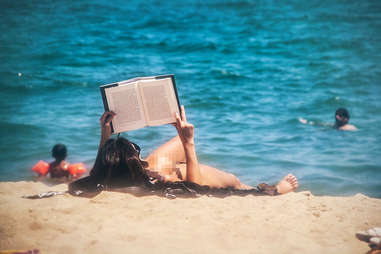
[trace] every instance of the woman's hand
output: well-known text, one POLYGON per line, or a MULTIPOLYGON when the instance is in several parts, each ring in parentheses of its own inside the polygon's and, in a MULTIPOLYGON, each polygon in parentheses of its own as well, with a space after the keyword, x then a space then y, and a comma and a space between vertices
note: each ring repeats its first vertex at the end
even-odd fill
POLYGON ((186 161, 186 175, 184 179, 191 182, 202 185, 202 177, 195 149, 194 140, 194 126, 187 122, 184 106, 182 106, 181 109, 181 119, 179 115, 180 114, 176 114, 176 122, 174 125, 176 128, 179 136, 183 145, 186 161))
POLYGON ((115 113, 111 111, 106 111, 108 112, 104 112, 104 113, 100 119, 101 131, 102 129, 101 138, 100 147, 102 147, 106 141, 110 138, 111 134, 111 126, 110 124, 116 114, 115 113))
POLYGON ((194 145, 194 126, 191 124, 187 122, 184 106, 181 106, 181 119, 178 113, 176 113, 176 122, 174 125, 176 128, 179 136, 184 146, 187 145, 194 145))

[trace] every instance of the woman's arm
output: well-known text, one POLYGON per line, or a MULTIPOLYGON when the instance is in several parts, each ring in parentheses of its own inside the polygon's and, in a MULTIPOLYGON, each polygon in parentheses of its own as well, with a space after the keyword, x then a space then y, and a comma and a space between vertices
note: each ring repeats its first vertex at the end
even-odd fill
POLYGON ((106 142, 110 137, 111 135, 111 126, 110 124, 112 120, 116 114, 115 113, 111 111, 106 111, 108 112, 104 112, 104 113, 100 119, 101 131, 101 137, 99 147, 98 149, 100 149, 106 142))
POLYGON ((186 121, 186 116, 184 106, 182 106, 181 111, 181 119, 179 115, 180 114, 176 114, 176 121, 175 126, 182 143, 184 149, 186 161, 186 175, 185 180, 196 183, 202 185, 202 178, 200 169, 195 149, 194 138, 194 126, 186 121))

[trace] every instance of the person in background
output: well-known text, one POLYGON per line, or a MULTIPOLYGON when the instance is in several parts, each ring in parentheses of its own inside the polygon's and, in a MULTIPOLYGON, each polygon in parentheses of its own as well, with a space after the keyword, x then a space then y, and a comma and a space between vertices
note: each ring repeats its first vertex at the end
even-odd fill
POLYGON ((49 165, 49 169, 50 177, 52 178, 56 178, 69 177, 69 173, 68 168, 69 165, 65 160, 67 156, 67 149, 65 145, 61 144, 56 144, 52 149, 52 155, 55 159, 55 161, 51 162, 49 165))
POLYGON ((338 108, 335 113, 335 121, 334 128, 338 130, 353 131, 357 130, 357 128, 355 126, 348 123, 350 118, 350 115, 348 110, 344 108, 338 108))

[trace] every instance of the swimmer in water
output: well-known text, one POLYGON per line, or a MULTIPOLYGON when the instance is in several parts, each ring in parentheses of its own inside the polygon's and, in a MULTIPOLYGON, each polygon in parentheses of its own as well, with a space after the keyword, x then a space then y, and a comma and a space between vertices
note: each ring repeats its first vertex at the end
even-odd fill
POLYGON ((67 156, 67 149, 65 145, 61 144, 56 144, 52 149, 52 155, 55 159, 55 161, 54 161, 49 164, 49 169, 50 177, 53 178, 60 178, 64 177, 68 178, 69 177, 69 173, 68 168, 69 165, 65 160, 67 156))
POLYGON ((349 131, 354 131, 358 129, 355 126, 348 123, 350 118, 349 112, 347 109, 343 108, 338 108, 335 113, 335 121, 334 128, 338 130, 349 131))
POLYGON ((306 120, 306 119, 299 117, 298 120, 300 123, 326 127, 332 128, 332 127, 338 130, 349 131, 354 131, 358 129, 355 126, 348 123, 350 118, 350 116, 348 110, 344 108, 338 108, 335 113, 335 122, 333 125, 330 123, 315 121, 306 120))

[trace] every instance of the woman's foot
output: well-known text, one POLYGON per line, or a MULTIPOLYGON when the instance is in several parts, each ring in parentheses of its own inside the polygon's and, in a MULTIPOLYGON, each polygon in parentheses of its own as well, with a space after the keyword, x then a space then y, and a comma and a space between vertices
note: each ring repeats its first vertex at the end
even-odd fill
POLYGON ((299 186, 298 183, 297 179, 294 175, 290 174, 289 174, 286 176, 276 185, 277 191, 280 194, 284 194, 293 191, 299 186))

